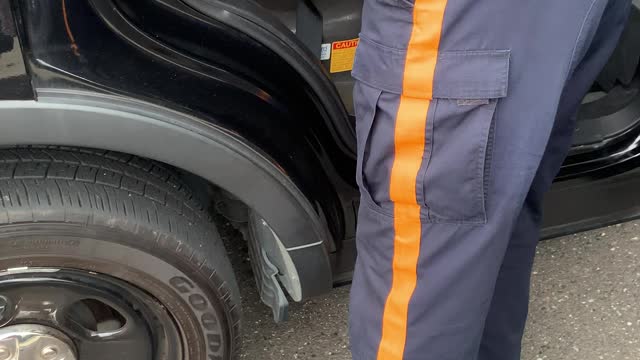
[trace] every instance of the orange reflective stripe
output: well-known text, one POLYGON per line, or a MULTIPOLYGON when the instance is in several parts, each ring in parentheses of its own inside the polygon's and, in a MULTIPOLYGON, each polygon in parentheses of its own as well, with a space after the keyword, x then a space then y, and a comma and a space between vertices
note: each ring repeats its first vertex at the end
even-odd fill
POLYGON ((409 302, 415 289, 417 281, 417 266, 420 250, 421 228, 420 207, 416 199, 416 182, 425 149, 425 136, 428 110, 432 96, 433 83, 446 0, 415 0, 412 32, 408 46, 403 79, 403 89, 397 114, 394 139, 395 143, 394 161, 390 178, 390 197, 394 204, 394 247, 392 285, 385 305, 382 323, 382 335, 378 351, 377 360, 402 360, 406 341, 409 302))
POLYGON ((420 167, 424 149, 425 121, 430 101, 425 99, 403 97, 398 111, 395 140, 395 156, 391 174, 390 196, 394 204, 394 246, 392 286, 386 301, 383 318, 381 343, 378 352, 378 360, 399 360, 403 358, 406 336, 408 305, 416 285, 417 277, 417 265, 420 247, 421 228, 420 213, 420 207, 416 201, 416 177, 420 167))

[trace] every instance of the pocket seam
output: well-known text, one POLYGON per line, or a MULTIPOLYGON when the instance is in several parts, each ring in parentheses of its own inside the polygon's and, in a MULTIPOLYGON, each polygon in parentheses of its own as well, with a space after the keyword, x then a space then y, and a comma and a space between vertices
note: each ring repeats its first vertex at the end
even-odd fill
POLYGON ((434 122, 429 120, 429 114, 435 115, 437 111, 438 101, 431 101, 430 108, 427 114, 427 122, 425 130, 425 145, 422 158, 422 163, 416 178, 416 200, 419 205, 424 208, 425 216, 421 210, 421 215, 425 220, 430 221, 432 217, 431 210, 426 200, 425 191, 425 182, 426 172, 428 169, 432 158, 434 139, 434 122))
POLYGON ((477 219, 485 223, 487 222, 486 203, 486 194, 485 183, 486 169, 487 153, 489 149, 490 134, 497 111, 498 100, 494 100, 493 109, 491 113, 491 118, 489 121, 489 125, 486 129, 483 134, 484 143, 481 142, 478 148, 480 154, 478 164, 477 175, 481 180, 478 185, 477 193, 478 195, 477 201, 479 201, 481 205, 481 219, 477 219))
POLYGON ((388 51, 393 53, 397 53, 398 55, 405 56, 406 54, 407 49, 405 48, 398 48, 386 45, 379 42, 361 33, 360 32, 359 37, 361 41, 363 40, 370 43, 374 46, 378 47, 382 50, 384 51, 388 51))
POLYGON ((497 121, 498 112, 497 103, 496 108, 489 129, 487 145, 485 152, 483 176, 483 192, 484 196, 483 201, 485 221, 486 223, 488 221, 487 214, 488 192, 489 194, 490 178, 492 173, 491 169, 493 156, 495 137, 495 125, 497 121))
POLYGON ((414 4, 407 0, 378 0, 378 1, 391 6, 396 6, 401 8, 412 9, 414 8, 414 4))
MULTIPOLYGON (((377 95, 374 100, 372 113, 366 125, 362 148, 362 154, 357 154, 360 159, 356 171, 356 176, 357 182, 360 188, 361 197, 367 202, 370 208, 373 203, 376 207, 380 206, 374 202, 366 182, 364 171, 365 165, 365 157, 368 146, 370 142, 371 135, 377 111, 378 102, 382 94, 382 90, 374 86, 370 86, 369 84, 362 82, 363 86, 368 86, 375 90, 377 95)), ((383 210, 381 206, 379 210, 383 210)))

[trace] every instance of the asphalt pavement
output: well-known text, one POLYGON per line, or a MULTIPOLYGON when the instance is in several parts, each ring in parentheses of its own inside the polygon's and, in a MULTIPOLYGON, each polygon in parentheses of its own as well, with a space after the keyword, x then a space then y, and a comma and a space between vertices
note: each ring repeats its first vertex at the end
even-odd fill
MULTIPOLYGON (((640 221, 636 221, 546 241, 539 244, 533 277, 530 317, 523 346, 522 360, 598 360, 605 359, 636 360, 640 359, 640 233, 640 221)), ((278 325, 273 323, 269 310, 261 304, 253 286, 247 259, 243 258, 244 265, 239 275, 243 293, 244 315, 244 349, 241 359, 322 359, 351 360, 347 330, 349 287, 339 288, 327 295, 301 304, 294 304, 290 310, 290 322, 278 325)))

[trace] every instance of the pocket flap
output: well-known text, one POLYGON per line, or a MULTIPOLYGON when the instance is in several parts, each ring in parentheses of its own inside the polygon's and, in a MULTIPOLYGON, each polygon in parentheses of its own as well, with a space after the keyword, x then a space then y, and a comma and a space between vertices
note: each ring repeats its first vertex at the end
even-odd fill
POLYGON ((443 52, 438 55, 433 93, 433 98, 472 99, 486 99, 501 98, 507 96, 510 52, 506 50, 493 50, 489 51, 467 51, 443 52))
MULTIPOLYGON (((433 90, 433 98, 470 99, 490 99, 501 98, 507 96, 510 50, 481 50, 479 51, 461 51, 439 52, 437 62, 433 90)), ((387 92, 401 94, 406 50, 393 48, 382 45, 370 40, 365 37, 361 37, 357 50, 352 76, 356 79, 387 92)), ((405 93, 404 95, 420 98, 428 97, 421 93, 405 93)))

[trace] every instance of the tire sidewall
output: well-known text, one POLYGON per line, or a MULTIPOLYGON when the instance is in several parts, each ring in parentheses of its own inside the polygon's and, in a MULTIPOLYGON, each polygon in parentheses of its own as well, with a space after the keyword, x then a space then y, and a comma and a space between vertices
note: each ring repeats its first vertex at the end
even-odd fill
POLYGON ((222 286, 225 282, 210 265, 195 259, 193 249, 180 249, 181 242, 176 249, 167 247, 176 240, 164 238, 154 231, 140 231, 134 235, 128 232, 113 228, 75 224, 48 223, 31 223, 0 226, 0 271, 26 267, 67 268, 95 272, 126 281, 151 295, 161 303, 171 315, 181 332, 183 340, 183 352, 188 360, 226 360, 231 359, 235 334, 235 321, 230 300, 231 294, 222 286), (140 239, 146 236, 154 239, 140 239))

